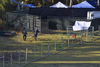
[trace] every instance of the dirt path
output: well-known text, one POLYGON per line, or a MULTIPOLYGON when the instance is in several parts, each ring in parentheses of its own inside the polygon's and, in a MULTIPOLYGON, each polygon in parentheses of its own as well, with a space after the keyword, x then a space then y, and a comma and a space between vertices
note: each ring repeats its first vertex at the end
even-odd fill
POLYGON ((59 53, 58 54, 46 57, 39 60, 31 63, 27 65, 23 66, 24 67, 100 67, 100 39, 97 40, 90 43, 86 43, 81 45, 78 45, 74 47, 71 47, 67 49, 66 50, 59 53))

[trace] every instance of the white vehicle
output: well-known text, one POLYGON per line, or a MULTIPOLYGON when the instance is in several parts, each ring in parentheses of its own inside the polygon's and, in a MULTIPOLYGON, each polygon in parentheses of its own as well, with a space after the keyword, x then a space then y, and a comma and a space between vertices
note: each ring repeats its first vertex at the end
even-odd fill
POLYGON ((90 20, 100 18, 100 11, 88 11, 87 14, 87 20, 90 20))

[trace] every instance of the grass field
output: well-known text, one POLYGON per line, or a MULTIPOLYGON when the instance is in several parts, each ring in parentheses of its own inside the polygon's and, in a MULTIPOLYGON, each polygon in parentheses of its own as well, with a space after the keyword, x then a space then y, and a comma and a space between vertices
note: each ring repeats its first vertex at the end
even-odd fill
POLYGON ((13 49, 11 50, 16 49, 16 47, 20 46, 19 50, 20 49, 24 48, 23 47, 23 46, 26 47, 27 47, 27 44, 29 47, 29 44, 31 48, 31 45, 35 44, 36 45, 43 43, 45 44, 47 42, 51 42, 57 40, 57 41, 61 40, 62 36, 65 41, 67 38, 66 34, 59 34, 61 35, 53 34, 38 34, 37 41, 34 41, 34 36, 33 32, 28 32, 28 36, 26 40, 27 41, 23 41, 23 40, 22 36, 23 37, 22 33, 18 33, 14 36, 9 36, 11 37, 7 36, 0 36, 0 49, 3 50, 3 49, 6 50, 4 49, 9 50, 13 49))
MULTIPOLYGON (((62 36, 63 38, 63 45, 64 47, 68 47, 68 44, 64 43, 65 40, 66 42, 68 38, 66 34, 58 33, 60 34, 40 34, 39 32, 37 39, 37 41, 34 41, 34 36, 33 32, 28 32, 28 36, 26 40, 27 41, 23 41, 23 38, 21 37, 23 37, 21 32, 18 33, 17 32, 15 36, 9 36, 11 37, 5 36, 0 36, 0 55, 2 55, 6 53, 18 52, 20 49, 20 52, 25 54, 25 49, 28 48, 28 58, 29 56, 28 61, 32 61, 30 60, 35 59, 32 57, 33 55, 33 50, 35 45, 36 51, 37 51, 35 55, 36 57, 35 58, 39 57, 40 57, 41 53, 40 54, 41 50, 41 46, 40 48, 41 44, 43 45, 44 52, 43 50, 44 54, 43 52, 44 55, 47 54, 47 53, 48 48, 47 50, 48 41, 51 48, 50 47, 50 53, 54 52, 54 48, 51 47, 54 47, 55 45, 55 41, 56 39, 56 44, 59 45, 55 47, 60 48, 60 49, 56 49, 59 51, 61 48, 62 40, 62 36), (30 57, 31 55, 31 58, 30 57)), ((22 65, 20 64, 26 63, 25 58, 25 56, 21 58, 24 58, 24 61, 19 64, 18 64, 18 60, 13 62, 13 67, 17 66, 18 65, 22 65)), ((42 65, 38 66, 38 63, 35 63, 35 64, 31 66, 31 64, 28 66, 31 67, 35 65, 37 65, 34 67, 45 67, 43 66, 45 65, 41 66, 42 65)), ((46 59, 48 61, 45 62, 49 61, 51 62, 47 62, 50 64, 48 65, 50 65, 52 61, 50 61, 50 59, 47 59, 49 60, 46 59)), ((9 67, 10 67, 10 63, 7 63, 8 64, 4 66, 9 67)), ((71 36, 70 35, 71 39, 75 39, 71 36)), ((98 36, 95 36, 95 38, 98 38, 98 36)), ((60 58, 58 57, 54 59, 58 59, 57 58, 59 59, 60 58)), ((50 58, 51 57, 46 57, 46 58, 50 58)), ((57 62, 57 63, 61 60, 55 62, 57 62)), ((97 34, 97 32, 94 33, 97 34)), ((34 63, 33 61, 32 65, 34 63)), ((63 54, 62 56, 64 57, 63 54)), ((44 60, 43 62, 45 63, 44 60)), ((63 63, 65 62, 60 62, 63 63)), ((45 66, 48 67, 50 66, 45 66)), ((27 65, 25 66, 27 67, 27 65)))
MULTIPOLYGON (((26 40, 27 41, 23 41, 23 36, 21 32, 17 32, 19 33, 15 33, 17 34, 13 36, 8 37, 10 36, 0 36, 0 56, 5 55, 3 54, 17 52, 17 56, 20 49, 20 52, 24 54, 24 57, 22 57, 24 61, 22 63, 18 64, 18 57, 16 62, 15 60, 13 63, 13 66, 19 65, 25 63, 26 62, 25 59, 25 52, 26 50, 24 49, 28 48, 28 60, 26 61, 32 61, 30 60, 35 59, 32 57, 33 55, 32 56, 34 48, 35 45, 35 52, 36 50, 35 58, 39 57, 41 56, 41 43, 43 46, 43 54, 46 55, 47 53, 48 48, 47 50, 48 41, 50 46, 50 47, 54 47, 55 41, 56 39, 56 44, 61 44, 61 40, 63 36, 63 40, 67 40, 67 38, 66 34, 58 34, 60 35, 56 34, 43 34, 39 33, 37 39, 37 41, 34 41, 34 36, 33 32, 28 32, 28 36, 26 40)), ((52 53, 54 48, 50 48, 50 53, 52 53)), ((9 61, 9 64, 7 60, 7 65, 5 66, 9 67, 10 63, 9 61)), ((57 48, 61 47, 61 45, 56 47, 59 47, 57 48)))
POLYGON ((36 61, 22 67, 100 67, 100 38, 98 39, 94 40, 96 41, 86 43, 84 44, 79 45, 72 47, 69 48, 57 54, 43 58, 37 61, 36 61))

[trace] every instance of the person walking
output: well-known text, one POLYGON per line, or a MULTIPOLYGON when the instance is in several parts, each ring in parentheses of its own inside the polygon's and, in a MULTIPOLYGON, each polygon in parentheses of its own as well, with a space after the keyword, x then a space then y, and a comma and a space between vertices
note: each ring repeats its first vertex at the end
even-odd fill
POLYGON ((26 41, 26 38, 27 32, 25 28, 24 27, 22 32, 23 34, 23 40, 26 41))
POLYGON ((36 41, 37 35, 39 31, 38 30, 36 26, 33 32, 34 32, 35 41, 36 41))

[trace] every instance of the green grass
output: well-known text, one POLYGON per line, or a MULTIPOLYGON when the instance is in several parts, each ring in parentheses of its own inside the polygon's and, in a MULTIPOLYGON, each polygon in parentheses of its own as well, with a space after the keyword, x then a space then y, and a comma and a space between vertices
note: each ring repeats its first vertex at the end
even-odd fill
MULTIPOLYGON (((1 56, 6 53, 17 52, 18 53, 20 49, 21 54, 24 54, 24 56, 20 58, 24 58, 24 61, 20 61, 22 62, 19 64, 18 65, 18 61, 13 61, 13 66, 20 65, 20 64, 25 63, 25 53, 26 50, 24 49, 28 48, 28 61, 30 61, 34 59, 33 55, 34 53, 34 45, 35 47, 35 58, 41 57, 41 43, 43 46, 42 50, 43 48, 43 56, 48 54, 48 48, 47 50, 48 46, 47 47, 49 41, 50 49, 50 53, 49 51, 50 54, 54 53, 54 48, 55 40, 58 42, 55 44, 62 44, 60 43, 62 38, 62 36, 65 41, 67 38, 66 34, 58 34, 60 35, 56 34, 40 34, 39 32, 37 39, 37 41, 34 41, 34 37, 31 37, 35 35, 31 32, 28 32, 28 36, 26 40, 27 41, 23 41, 23 40, 22 36, 23 37, 22 33, 16 33, 16 35, 14 36, 9 36, 11 37, 7 36, 0 36, 0 54, 1 56)), ((6 64, 7 67, 11 66, 9 64, 10 62, 6 64)), ((57 46, 58 49, 60 46, 57 46)))
MULTIPOLYGON (((43 35, 39 34, 39 36, 38 34, 37 41, 34 41, 34 37, 31 37, 35 35, 34 34, 30 32, 28 32, 28 36, 26 40, 27 41, 23 41, 23 38, 21 37, 23 37, 21 33, 17 33, 17 35, 12 37, 8 37, 0 36, 0 49, 5 49, 7 47, 12 47, 12 49, 17 48, 15 47, 21 46, 18 48, 22 49, 24 45, 24 47, 30 46, 28 47, 31 47, 33 45, 41 45, 43 42, 44 45, 49 42, 54 42, 55 40, 60 41, 61 41, 62 36, 65 41, 67 38, 66 33, 65 35, 61 34, 62 35, 52 34, 41 34, 43 35)), ((11 51, 11 48, 8 48, 8 51, 10 49, 11 51)))
MULTIPOLYGON (((26 40, 27 41, 23 41, 23 40, 22 36, 23 37, 22 33, 16 33, 16 35, 14 36, 6 37, 8 36, 4 37, 6 36, 0 36, 0 55, 2 55, 6 53, 16 52, 18 53, 20 49, 21 54, 24 54, 23 58, 22 56, 21 58, 24 60, 19 63, 21 64, 18 64, 18 61, 14 61, 13 64, 14 67, 17 65, 20 65, 26 62, 25 60, 25 52, 26 50, 24 49, 28 48, 28 60, 27 62, 39 57, 41 57, 41 43, 43 46, 42 50, 43 48, 43 56, 47 54, 48 54, 48 48, 47 50, 48 46, 48 41, 49 43, 49 47, 50 49, 49 54, 55 53, 55 39, 56 41, 56 52, 60 51, 62 48, 61 49, 62 40, 62 36, 63 38, 63 48, 67 48, 68 47, 67 40, 68 38, 66 34, 61 34, 63 33, 59 34, 40 34, 39 32, 37 39, 37 41, 34 41, 34 37, 31 36, 34 36, 33 32, 28 32, 28 36, 26 40), (34 54, 34 45, 35 47, 35 57, 33 56, 34 54), (66 42, 65 44, 64 42, 65 40, 66 42)), ((70 37, 71 40, 70 43, 71 41, 70 45, 74 45, 75 44, 73 39, 75 38, 71 36, 70 37)), ((10 67, 9 63, 8 62, 6 66, 9 67, 10 67)), ((77 36, 77 39, 80 40, 80 36, 77 36)), ((95 38, 98 38, 98 36, 95 36, 95 38)), ((81 43, 79 42, 81 41, 77 42, 77 43, 81 43)), ((85 40, 85 38, 82 39, 85 40)))
POLYGON ((90 42, 83 44, 72 47, 69 48, 64 51, 61 52, 52 56, 49 56, 41 59, 37 61, 36 61, 22 67, 99 67, 100 65, 100 39, 98 39, 92 42, 90 42))

